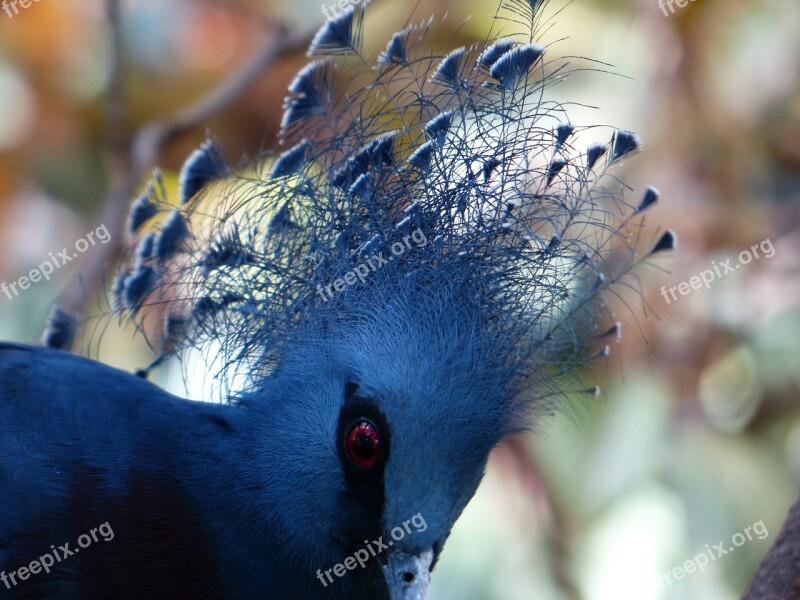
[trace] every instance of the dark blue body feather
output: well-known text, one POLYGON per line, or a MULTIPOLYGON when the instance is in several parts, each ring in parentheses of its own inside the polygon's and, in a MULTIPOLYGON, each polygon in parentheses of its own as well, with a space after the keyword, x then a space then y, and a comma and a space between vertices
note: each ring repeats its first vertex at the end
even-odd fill
POLYGON ((342 486, 342 477, 310 477, 298 487, 274 485, 281 477, 283 447, 273 448, 274 462, 257 456, 256 441, 261 439, 267 453, 274 432, 291 424, 273 425, 271 421, 279 417, 255 400, 235 407, 177 399, 138 377, 59 351, 4 344, 0 346, 0 441, 2 496, 0 507, 0 571, 12 572, 67 542, 73 552, 78 538, 107 521, 114 535, 110 541, 100 540, 57 563, 50 574, 40 573, 7 588, 0 582, 0 597, 19 599, 244 599, 321 598, 381 598, 385 592, 375 585, 374 565, 325 590, 315 577, 315 568, 335 565, 349 552, 346 539, 339 544, 320 535, 316 551, 298 550, 297 531, 312 514, 292 510, 315 493, 324 494, 342 486))

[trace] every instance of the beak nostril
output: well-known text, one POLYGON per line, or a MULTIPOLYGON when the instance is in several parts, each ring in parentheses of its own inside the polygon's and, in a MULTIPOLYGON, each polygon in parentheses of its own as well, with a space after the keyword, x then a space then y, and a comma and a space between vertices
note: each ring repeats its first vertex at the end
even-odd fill
POLYGON ((430 577, 430 567, 433 557, 433 550, 429 548, 421 552, 411 553, 396 550, 389 553, 387 564, 383 568, 389 597, 393 600, 424 600, 427 596, 427 589, 430 577))

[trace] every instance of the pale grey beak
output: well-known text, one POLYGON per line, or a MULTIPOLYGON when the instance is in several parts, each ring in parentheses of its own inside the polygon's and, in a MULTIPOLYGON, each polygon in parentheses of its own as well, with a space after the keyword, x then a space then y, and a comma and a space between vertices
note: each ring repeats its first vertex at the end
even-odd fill
POLYGON ((432 548, 415 555, 399 551, 391 552, 388 556, 387 564, 382 567, 386 581, 389 594, 391 600, 425 600, 430 577, 430 569, 434 554, 432 548))

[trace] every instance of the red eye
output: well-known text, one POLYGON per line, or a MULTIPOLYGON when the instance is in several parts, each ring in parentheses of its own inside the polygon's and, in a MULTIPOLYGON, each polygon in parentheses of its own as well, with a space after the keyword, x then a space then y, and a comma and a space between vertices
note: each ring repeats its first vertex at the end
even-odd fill
POLYGON ((354 464, 362 468, 372 468, 376 463, 380 455, 380 437, 377 429, 373 423, 367 420, 359 420, 352 425, 346 437, 346 447, 347 455, 354 464))

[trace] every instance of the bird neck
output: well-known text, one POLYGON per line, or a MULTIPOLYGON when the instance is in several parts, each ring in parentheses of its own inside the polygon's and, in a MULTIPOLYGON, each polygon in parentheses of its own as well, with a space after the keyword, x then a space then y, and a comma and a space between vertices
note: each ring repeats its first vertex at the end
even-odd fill
POLYGON ((314 598, 324 592, 327 598, 352 597, 353 590, 363 589, 371 573, 357 573, 336 584, 341 596, 333 589, 324 590, 316 575, 317 570, 332 567, 344 559, 347 553, 334 534, 335 523, 326 514, 336 510, 329 503, 339 478, 331 475, 331 465, 326 466, 324 458, 315 455, 317 444, 309 441, 310 430, 319 425, 295 420, 298 409, 290 395, 279 399, 269 394, 270 400, 261 398, 240 406, 223 406, 198 403, 192 406, 196 419, 214 431, 213 437, 185 428, 175 450, 180 462, 193 468, 176 467, 177 472, 183 474, 189 497, 197 499, 196 513, 205 515, 209 538, 220 547, 211 549, 214 555, 226 557, 220 569, 222 579, 241 589, 242 581, 247 581, 255 596, 258 590, 281 588, 289 597, 314 598), (204 475, 198 477, 196 465, 201 465, 204 475), (203 444, 203 438, 215 441, 203 444))

